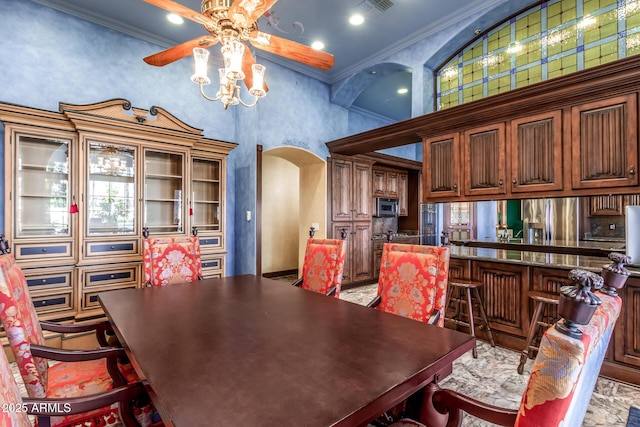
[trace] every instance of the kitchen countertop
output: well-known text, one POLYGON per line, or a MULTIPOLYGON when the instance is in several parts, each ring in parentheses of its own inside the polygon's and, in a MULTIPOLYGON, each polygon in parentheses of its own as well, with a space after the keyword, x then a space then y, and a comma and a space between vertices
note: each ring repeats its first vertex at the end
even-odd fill
POLYGON ((494 244, 495 243, 508 244, 516 246, 534 246, 543 248, 548 247, 586 248, 591 249, 598 249, 606 251, 624 251, 624 240, 581 240, 577 241, 557 240, 552 240, 542 243, 530 243, 520 239, 511 239, 508 241, 502 241, 496 238, 487 238, 483 239, 478 239, 462 241, 457 241, 464 245, 471 243, 479 244, 486 243, 494 244))
MULTIPOLYGON (((450 246, 450 254, 451 258, 510 263, 521 265, 546 267, 548 268, 571 269, 578 268, 590 271, 601 272, 601 267, 612 262, 605 256, 601 257, 525 251, 483 248, 477 247, 455 246, 450 246)), ((640 269, 636 268, 627 267, 631 274, 631 276, 640 277, 640 269)))

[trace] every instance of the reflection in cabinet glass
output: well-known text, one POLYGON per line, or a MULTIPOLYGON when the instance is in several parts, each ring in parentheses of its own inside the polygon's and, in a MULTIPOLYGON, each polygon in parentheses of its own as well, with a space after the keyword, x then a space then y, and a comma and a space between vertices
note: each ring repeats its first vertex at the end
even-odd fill
POLYGON ((15 237, 56 236, 70 236, 69 223, 70 219, 69 208, 69 153, 70 141, 66 140, 40 138, 25 135, 17 135, 15 197, 16 204, 15 227, 15 237), (42 184, 34 187, 34 182, 42 184))
POLYGON ((136 194, 135 175, 136 149, 132 147, 116 146, 93 142, 89 142, 89 175, 87 193, 87 199, 88 235, 135 234, 135 206, 136 194))
POLYGON ((221 166, 220 161, 208 159, 198 159, 194 158, 192 162, 192 194, 190 211, 193 216, 192 224, 197 227, 199 231, 220 231, 220 170, 221 166))
POLYGON ((184 183, 183 179, 184 163, 184 155, 179 153, 171 153, 145 150, 144 193, 144 226, 149 228, 151 233, 182 232, 184 219, 183 204, 184 183))

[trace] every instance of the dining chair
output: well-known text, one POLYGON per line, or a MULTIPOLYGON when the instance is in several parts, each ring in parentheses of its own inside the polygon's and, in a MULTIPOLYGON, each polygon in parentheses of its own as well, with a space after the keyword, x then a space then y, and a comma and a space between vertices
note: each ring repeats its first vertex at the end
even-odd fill
POLYGON ((144 249, 143 258, 145 281, 146 286, 163 286, 178 283, 191 282, 202 279, 201 251, 197 232, 194 226, 193 235, 188 237, 167 237, 149 238, 148 229, 144 229, 143 234, 145 238, 143 244, 144 249))
MULTIPOLYGON (((60 333, 73 333, 97 330, 102 342, 106 342, 103 332, 110 328, 108 322, 94 322, 86 324, 62 325, 49 322, 39 322, 37 314, 31 298, 25 277, 12 254, 8 253, 0 255, 0 319, 16 361, 29 397, 34 398, 76 398, 91 394, 95 394, 140 381, 130 364, 119 364, 118 360, 127 359, 123 348, 109 347, 102 347, 92 350, 71 350, 46 347, 42 329, 60 333), (49 366, 48 360, 60 361, 49 366)), ((112 405, 86 413, 56 418, 54 426, 74 426, 79 418, 89 423, 102 423, 119 416, 118 405, 112 405)), ((136 405, 140 414, 149 413, 148 398, 136 405)))
POLYGON ((346 255, 346 241, 341 239, 308 238, 304 259, 302 277, 293 283, 294 286, 335 297, 339 298, 343 274, 346 255))
POLYGON ((378 285, 377 296, 367 305, 380 310, 436 325, 443 327, 449 268, 449 248, 432 246, 390 243, 385 243, 383 248, 378 285))
MULTIPOLYGON (((4 351, 0 351, 0 401, 2 405, 0 412, 0 426, 13 427, 33 427, 29 415, 37 416, 37 427, 59 426, 56 421, 61 414, 69 418, 74 417, 78 425, 87 426, 84 413, 112 405, 116 405, 122 402, 127 402, 143 398, 146 394, 144 386, 140 383, 129 384, 103 393, 65 399, 26 398, 21 395, 16 381, 11 370, 9 362, 4 351)), ((122 417, 110 419, 110 425, 114 425, 116 421, 120 421, 127 427, 139 427, 140 425, 130 410, 121 410, 122 417)), ((107 424, 94 424, 96 426, 106 426, 107 424)))
POLYGON ((481 402, 452 390, 442 389, 434 390, 431 398, 423 402, 424 407, 419 419, 422 424, 412 419, 402 419, 392 427, 419 426, 459 426, 465 413, 497 425, 527 427, 578 426, 582 424, 614 327, 623 303, 619 297, 599 293, 595 295, 584 291, 584 287, 571 295, 571 289, 563 287, 569 291, 562 293, 560 308, 562 319, 545 331, 525 389, 519 407, 515 409, 502 408, 481 402), (580 322, 566 318, 580 312, 578 308, 584 301, 592 306, 597 305, 591 319, 580 322), (563 296, 566 306, 563 310, 563 296))

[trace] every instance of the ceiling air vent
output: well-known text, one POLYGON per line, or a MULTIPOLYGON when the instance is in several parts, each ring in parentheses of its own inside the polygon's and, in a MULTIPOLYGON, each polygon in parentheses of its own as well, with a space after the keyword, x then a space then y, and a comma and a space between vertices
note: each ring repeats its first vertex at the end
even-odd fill
POLYGON ((378 15, 393 6, 393 2, 389 0, 364 0, 356 6, 362 14, 370 18, 378 15))

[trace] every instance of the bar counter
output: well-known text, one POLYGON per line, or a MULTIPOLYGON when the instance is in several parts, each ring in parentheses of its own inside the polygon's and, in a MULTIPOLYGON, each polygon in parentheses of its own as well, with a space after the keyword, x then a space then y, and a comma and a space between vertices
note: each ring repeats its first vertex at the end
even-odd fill
MULTIPOLYGON (((572 284, 567 275, 571 269, 578 268, 599 273, 604 265, 611 263, 605 251, 599 256, 553 253, 520 250, 488 248, 450 245, 449 279, 469 279, 483 283, 480 292, 495 341, 498 345, 518 351, 524 349, 534 307, 529 292, 542 292, 559 294, 561 287, 572 284)), ((631 274, 624 287, 619 293, 623 303, 622 311, 615 327, 601 374, 610 378, 640 386, 640 327, 636 313, 640 313, 640 269, 627 267, 631 274)), ((557 318, 557 307, 551 306, 544 311, 547 315, 557 318)), ((484 330, 475 330, 479 339, 488 340, 484 330)), ((445 326, 453 327, 452 322, 446 321, 445 326)), ((514 359, 514 371, 518 365, 518 360, 514 359)))

